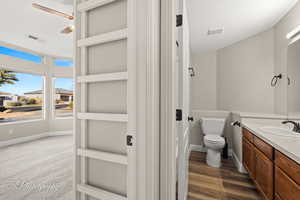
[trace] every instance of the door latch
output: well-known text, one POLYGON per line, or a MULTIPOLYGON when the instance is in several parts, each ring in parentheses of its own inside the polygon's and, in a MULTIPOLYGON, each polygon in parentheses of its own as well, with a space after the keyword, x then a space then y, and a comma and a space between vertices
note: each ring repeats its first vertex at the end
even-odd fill
POLYGON ((178 27, 182 26, 183 22, 183 15, 179 14, 181 15, 176 15, 176 27, 178 27))
POLYGON ((182 121, 182 110, 180 109, 176 109, 176 121, 182 121))
POLYGON ((127 146, 133 146, 133 136, 131 135, 127 135, 127 146))

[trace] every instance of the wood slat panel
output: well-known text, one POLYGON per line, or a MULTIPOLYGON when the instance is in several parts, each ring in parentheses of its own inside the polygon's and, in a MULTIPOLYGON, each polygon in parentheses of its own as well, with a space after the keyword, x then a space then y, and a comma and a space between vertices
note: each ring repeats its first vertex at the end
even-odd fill
POLYGON ((126 72, 120 72, 118 73, 109 73, 93 75, 81 76, 78 77, 77 80, 78 83, 84 83, 97 82, 101 82, 116 81, 127 80, 128 78, 128 73, 126 72))
POLYGON ((94 187, 84 184, 81 184, 77 185, 77 190, 90 196, 94 197, 98 199, 105 200, 127 200, 127 198, 104 190, 94 187))
POLYGON ((79 4, 78 3, 77 10, 80 12, 88 11, 89 10, 102 6, 112 3, 118 0, 87 0, 89 1, 85 1, 79 4))
POLYGON ((78 40, 77 44, 79 48, 80 47, 89 46, 106 43, 120 40, 125 39, 126 39, 128 34, 128 30, 127 29, 123 29, 121 30, 115 31, 99 35, 86 38, 78 40))
POLYGON ((91 120, 108 121, 123 122, 127 122, 128 120, 128 115, 126 114, 116 114, 98 113, 78 113, 77 115, 78 119, 87 120, 91 120))
POLYGON ((78 149, 77 152, 79 156, 81 156, 96 159, 108 162, 116 163, 126 165, 128 164, 127 157, 127 156, 116 154, 104 152, 93 150, 82 149, 78 149))

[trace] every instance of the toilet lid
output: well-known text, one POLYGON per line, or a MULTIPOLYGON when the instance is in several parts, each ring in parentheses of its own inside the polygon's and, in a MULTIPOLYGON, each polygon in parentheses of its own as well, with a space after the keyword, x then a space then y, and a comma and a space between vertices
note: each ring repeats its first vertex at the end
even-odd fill
POLYGON ((225 142, 225 139, 223 137, 216 135, 207 135, 203 138, 206 140, 210 142, 225 142))

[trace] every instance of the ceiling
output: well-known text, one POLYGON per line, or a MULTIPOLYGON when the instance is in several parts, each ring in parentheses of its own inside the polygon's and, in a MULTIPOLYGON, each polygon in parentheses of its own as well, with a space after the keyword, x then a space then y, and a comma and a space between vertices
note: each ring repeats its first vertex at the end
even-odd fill
POLYGON ((187 7, 189 20, 191 41, 191 48, 192 52, 210 51, 220 49, 269 29, 273 26, 296 4, 298 0, 187 0, 187 7), (223 28, 224 30, 223 34, 215 35, 207 35, 209 29, 216 29, 218 28, 223 28))
POLYGON ((73 23, 73 21, 32 8, 32 3, 38 3, 44 6, 52 8, 72 15, 73 11, 73 0, 1 0, 0 13, 0 41, 12 44, 46 54, 61 57, 72 57, 73 47, 73 34, 62 34, 59 32, 66 27, 73 23), (38 37, 38 40, 33 40, 28 38, 28 35, 32 35, 38 37))

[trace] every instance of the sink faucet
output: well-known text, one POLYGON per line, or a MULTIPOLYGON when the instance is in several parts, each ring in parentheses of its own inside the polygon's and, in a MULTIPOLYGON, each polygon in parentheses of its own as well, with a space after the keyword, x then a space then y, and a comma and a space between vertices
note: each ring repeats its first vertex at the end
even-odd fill
POLYGON ((294 125, 293 131, 299 133, 300 133, 300 124, 296 122, 288 120, 289 121, 283 121, 282 124, 288 124, 289 123, 294 125))

